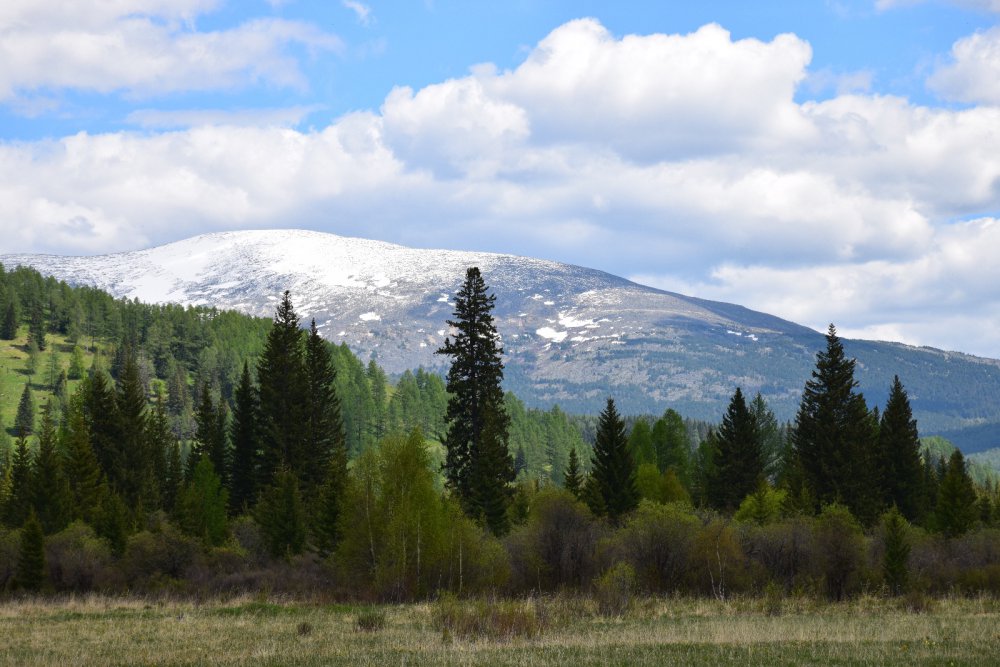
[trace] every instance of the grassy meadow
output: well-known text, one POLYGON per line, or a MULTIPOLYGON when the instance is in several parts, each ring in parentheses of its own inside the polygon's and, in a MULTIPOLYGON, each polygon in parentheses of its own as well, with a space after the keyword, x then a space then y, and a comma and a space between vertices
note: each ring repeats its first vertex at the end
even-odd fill
MULTIPOLYGON (((601 615, 592 599, 561 597, 499 603, 502 613, 472 632, 457 625, 443 626, 442 602, 371 607, 271 601, 249 598, 197 603, 89 596, 59 600, 11 600, 0 606, 0 663, 14 665, 193 665, 209 663, 223 665, 354 665, 449 664, 554 665, 767 664, 860 665, 865 664, 1000 665, 1000 603, 991 598, 936 600, 918 612, 890 600, 868 597, 836 604, 803 599, 736 599, 732 600, 644 599, 619 616, 601 615)), ((472 615, 491 609, 487 602, 452 602, 472 615)))

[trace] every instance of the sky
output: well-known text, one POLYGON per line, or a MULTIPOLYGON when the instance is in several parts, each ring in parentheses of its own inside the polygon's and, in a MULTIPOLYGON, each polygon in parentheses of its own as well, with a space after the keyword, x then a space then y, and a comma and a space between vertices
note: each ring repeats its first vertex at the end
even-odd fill
POLYGON ((671 291, 740 304, 822 330, 833 321, 844 336, 894 340, 1000 358, 1000 0, 843 0, 659 2, 375 0, 4 0, 0 5, 0 252, 96 254, 140 249, 215 230, 304 228, 423 247, 515 253, 593 267, 671 291))

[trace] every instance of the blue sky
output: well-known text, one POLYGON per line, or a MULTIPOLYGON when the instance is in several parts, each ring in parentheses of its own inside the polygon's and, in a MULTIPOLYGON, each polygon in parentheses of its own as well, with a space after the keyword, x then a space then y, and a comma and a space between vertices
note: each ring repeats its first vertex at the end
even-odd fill
POLYGON ((832 319, 846 335, 893 339, 1000 357, 1000 164, 1000 0, 881 0, 774 2, 388 2, 277 0, 125 0, 64 3, 58 0, 9 0, 0 7, 0 221, 4 251, 88 254, 135 249, 217 229, 300 227, 421 246, 512 252, 592 266, 675 291, 744 304, 821 329, 832 319))

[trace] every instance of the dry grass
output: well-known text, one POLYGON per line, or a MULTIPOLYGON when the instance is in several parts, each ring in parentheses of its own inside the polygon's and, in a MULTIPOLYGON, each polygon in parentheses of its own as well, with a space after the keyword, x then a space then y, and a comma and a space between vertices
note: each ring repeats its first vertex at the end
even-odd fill
POLYGON ((769 615, 764 599, 728 601, 655 599, 639 600, 625 616, 610 618, 599 615, 596 602, 578 597, 528 600, 544 623, 544 631, 533 636, 504 639, 450 637, 446 643, 434 622, 435 604, 384 606, 385 625, 378 633, 357 632, 358 615, 372 607, 334 606, 241 598, 205 603, 107 598, 88 596, 57 601, 11 601, 0 606, 0 663, 22 665, 194 665, 210 663, 226 665, 431 664, 581 665, 630 664, 804 664, 827 665, 884 664, 943 664, 994 665, 1000 663, 1000 606, 994 599, 944 599, 922 614, 904 611, 894 602, 869 597, 836 606, 799 598, 784 599, 781 616, 769 615))

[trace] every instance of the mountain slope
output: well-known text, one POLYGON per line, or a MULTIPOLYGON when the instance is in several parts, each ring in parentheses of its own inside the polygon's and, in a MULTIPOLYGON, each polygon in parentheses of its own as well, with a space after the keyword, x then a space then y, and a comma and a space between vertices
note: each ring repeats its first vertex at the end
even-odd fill
MULTIPOLYGON (((142 251, 92 257, 0 255, 4 265, 24 264, 69 282, 95 285, 120 296, 148 301, 214 305, 269 317, 282 290, 289 289, 302 319, 315 318, 322 334, 334 342, 344 342, 364 357, 373 356, 391 373, 414 367, 442 368, 447 360, 432 354, 443 342, 454 296, 469 266, 478 265, 498 299, 495 312, 508 359, 507 384, 531 404, 557 403, 572 411, 597 412, 607 394, 614 395, 626 412, 659 412, 669 405, 690 416, 717 420, 736 385, 751 393, 761 390, 781 418, 791 418, 823 340, 819 332, 735 305, 704 300, 649 288, 597 270, 511 255, 418 249, 315 232, 282 230, 214 233, 142 251)), ((894 372, 905 381, 924 433, 944 431, 960 446, 965 428, 999 432, 1000 409, 993 397, 1000 395, 1000 362, 961 354, 884 342, 847 341, 847 351, 858 358, 859 382, 871 401, 883 402, 894 372)))

